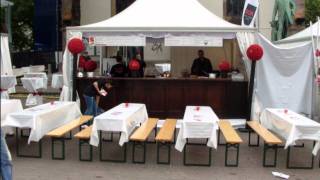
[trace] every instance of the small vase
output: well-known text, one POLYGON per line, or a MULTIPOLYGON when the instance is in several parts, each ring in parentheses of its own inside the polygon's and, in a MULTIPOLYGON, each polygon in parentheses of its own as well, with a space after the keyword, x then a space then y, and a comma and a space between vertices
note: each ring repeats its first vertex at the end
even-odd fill
POLYGON ((228 76, 228 72, 226 71, 221 71, 221 78, 227 78, 228 76))

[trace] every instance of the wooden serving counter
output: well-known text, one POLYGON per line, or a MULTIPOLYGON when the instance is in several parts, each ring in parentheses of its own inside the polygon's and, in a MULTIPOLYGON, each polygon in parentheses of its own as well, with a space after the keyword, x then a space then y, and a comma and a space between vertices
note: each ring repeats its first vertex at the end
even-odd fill
MULTIPOLYGON (((171 78, 109 78, 112 82, 113 88, 109 93, 107 97, 101 97, 100 103, 100 107, 107 110, 123 102, 129 102, 142 103, 146 104, 147 110, 150 117, 167 118, 183 118, 185 107, 188 105, 211 106, 212 108, 219 118, 247 118, 247 109, 248 81, 231 81, 231 79, 218 79, 171 78)), ((105 78, 107 77, 94 77, 90 78, 77 78, 77 88, 81 101, 81 109, 84 113, 85 107, 85 103, 83 97, 83 91, 89 84, 98 79, 105 78)))

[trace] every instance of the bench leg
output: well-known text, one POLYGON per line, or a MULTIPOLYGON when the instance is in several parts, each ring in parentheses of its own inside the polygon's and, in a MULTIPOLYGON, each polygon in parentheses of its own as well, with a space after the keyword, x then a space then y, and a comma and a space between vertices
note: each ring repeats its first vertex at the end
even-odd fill
POLYGON ((255 134, 252 129, 249 129, 248 133, 249 137, 248 144, 249 147, 259 147, 260 142, 260 138, 257 134, 257 140, 256 144, 252 144, 251 141, 251 133, 254 133, 255 134))
POLYGON ((64 160, 65 158, 65 138, 56 138, 52 137, 51 140, 51 144, 52 150, 51 148, 52 155, 52 159, 55 160, 64 160), (55 142, 61 142, 61 153, 62 153, 61 157, 59 157, 55 156, 55 147, 54 149, 55 142))
POLYGON ((18 128, 16 128, 16 147, 17 157, 33 158, 41 158, 42 156, 42 140, 39 140, 39 142, 37 142, 38 146, 38 154, 33 155, 23 154, 20 152, 19 143, 19 139, 18 128))
POLYGON ((188 145, 191 146, 189 145, 196 146, 206 146, 205 144, 193 143, 188 143, 188 140, 187 142, 183 151, 184 151, 183 160, 184 165, 187 166, 211 166, 211 160, 212 152, 212 148, 208 148, 208 152, 209 150, 208 154, 209 158, 208 159, 208 163, 204 164, 200 164, 190 163, 187 162, 187 149, 188 145))
MULTIPOLYGON (((99 148, 99 157, 100 161, 110 162, 123 163, 127 161, 127 143, 124 144, 124 147, 122 147, 123 151, 123 155, 122 157, 124 158, 118 159, 111 159, 105 158, 105 160, 102 156, 103 152, 103 142, 101 142, 99 148)), ((108 142, 112 142, 113 140, 113 135, 110 137, 112 137, 111 141, 106 141, 108 142)), ((101 138, 101 131, 100 133, 100 140, 101 138)))
POLYGON ((278 146, 277 144, 273 145, 270 145, 266 143, 264 143, 263 158, 263 167, 276 167, 277 162, 278 146), (274 160, 272 164, 267 164, 266 161, 267 151, 270 149, 274 150, 274 160))
POLYGON ((85 140, 79 139, 79 160, 82 161, 92 161, 92 147, 89 143, 89 140, 85 140), (88 159, 82 158, 82 146, 85 146, 83 145, 88 145, 89 147, 89 157, 88 159))
POLYGON ((133 146, 132 157, 132 161, 133 163, 144 164, 146 159, 146 142, 141 142, 133 141, 133 146), (135 153, 136 147, 140 147, 138 146, 142 147, 143 151, 143 157, 141 161, 136 161, 135 157, 135 153))
POLYGON ((157 142, 157 164, 170 164, 171 156, 171 143, 163 142, 165 143, 159 142, 157 142), (167 156, 167 161, 160 161, 160 149, 162 148, 166 148, 167 150, 168 158, 167 156))
MULTIPOLYGON (((287 158, 286 165, 288 169, 313 169, 314 161, 314 156, 315 155, 311 154, 312 158, 311 156, 311 162, 310 166, 291 166, 290 163, 290 158, 291 148, 294 148, 289 146, 287 150, 287 158)), ((315 145, 315 141, 313 144, 313 148, 315 145)))
POLYGON ((239 144, 233 144, 227 143, 225 149, 225 166, 228 167, 238 167, 239 159, 239 144), (235 148, 237 152, 236 153, 236 162, 234 164, 230 163, 228 163, 228 154, 229 154, 228 152, 230 148, 235 148))

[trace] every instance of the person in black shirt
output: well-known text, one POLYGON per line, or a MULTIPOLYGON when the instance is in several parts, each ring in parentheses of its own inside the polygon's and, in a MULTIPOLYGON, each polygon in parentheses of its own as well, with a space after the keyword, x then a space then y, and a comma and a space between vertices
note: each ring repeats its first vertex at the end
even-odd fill
POLYGON ((204 57, 204 53, 203 50, 198 50, 198 58, 194 60, 192 65, 191 72, 192 75, 201 76, 208 76, 210 75, 208 74, 213 72, 212 66, 210 60, 204 57))
POLYGON ((84 97, 86 104, 87 107, 85 113, 83 114, 88 115, 96 116, 97 115, 99 110, 98 106, 100 98, 100 96, 105 96, 107 95, 107 91, 111 89, 112 87, 111 83, 109 82, 105 79, 101 79, 99 80, 94 82, 87 87, 86 88, 84 91, 84 97))
POLYGON ((125 77, 127 74, 127 68, 123 63, 122 58, 121 56, 117 56, 116 58, 117 64, 113 65, 111 69, 110 73, 112 77, 125 77))

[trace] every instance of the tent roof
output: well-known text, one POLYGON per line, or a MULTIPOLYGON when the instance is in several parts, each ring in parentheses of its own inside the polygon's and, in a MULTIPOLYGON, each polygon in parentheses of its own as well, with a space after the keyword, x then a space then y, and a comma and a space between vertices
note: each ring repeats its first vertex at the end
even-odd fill
POLYGON ((11 2, 6 0, 1 0, 1 7, 13 6, 15 4, 11 2))
POLYGON ((274 43, 276 44, 280 44, 293 43, 307 41, 311 41, 311 30, 312 32, 312 36, 316 37, 319 36, 320 36, 320 20, 319 20, 311 26, 295 34, 284 39, 280 40, 274 43), (318 33, 318 29, 319 27, 319 31, 318 33))
POLYGON ((88 25, 73 27, 68 27, 68 30, 72 30, 86 32, 162 32, 229 32, 250 31, 254 31, 254 28, 245 27, 233 24, 228 22, 213 14, 196 0, 137 0, 137 1, 120 13, 106 20, 88 25))

